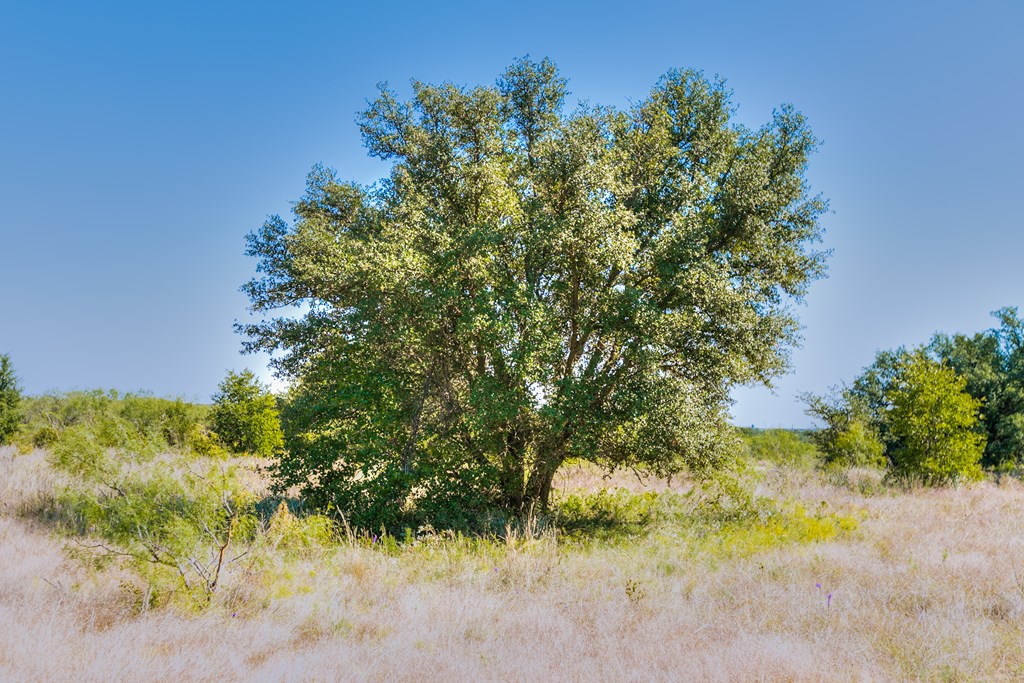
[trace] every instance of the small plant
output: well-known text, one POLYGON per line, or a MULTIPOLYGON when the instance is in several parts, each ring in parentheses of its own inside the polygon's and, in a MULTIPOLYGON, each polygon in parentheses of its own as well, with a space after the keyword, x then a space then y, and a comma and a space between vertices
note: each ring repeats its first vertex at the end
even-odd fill
POLYGON ((631 604, 638 605, 643 602, 647 595, 646 591, 639 582, 628 578, 625 583, 625 591, 627 598, 631 604))
POLYGON ((291 512, 286 501, 282 500, 267 524, 266 535, 267 539, 274 548, 291 549, 305 549, 329 546, 336 536, 335 526, 330 519, 322 515, 297 516, 291 512))
POLYGON ((819 581, 816 585, 816 589, 819 595, 820 596, 824 596, 823 599, 825 605, 826 611, 830 609, 833 596, 833 592, 828 592, 823 589, 822 585, 819 581))

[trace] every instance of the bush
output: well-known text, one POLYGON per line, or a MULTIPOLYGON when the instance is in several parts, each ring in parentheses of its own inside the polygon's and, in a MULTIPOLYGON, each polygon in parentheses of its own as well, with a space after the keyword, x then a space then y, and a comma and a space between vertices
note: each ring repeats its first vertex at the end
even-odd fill
POLYGON ((115 391, 91 390, 39 396, 25 401, 24 419, 18 436, 19 444, 45 449, 56 443, 63 432, 78 425, 89 424, 94 429, 102 429, 108 447, 119 447, 141 438, 157 449, 191 450, 204 455, 213 455, 207 424, 209 407, 188 403, 180 399, 167 399, 138 394, 120 394, 115 391), (119 437, 123 437, 128 440, 122 444, 119 437))
POLYGON ((921 352, 909 356, 901 365, 887 396, 892 406, 887 417, 896 446, 891 457, 895 476, 917 479, 932 485, 980 479, 982 475, 980 460, 985 448, 985 435, 981 432, 980 415, 980 402, 965 391, 966 379, 947 366, 930 359, 921 352))
POLYGON ((214 404, 211 415, 211 428, 228 449, 237 453, 246 453, 262 457, 271 457, 283 447, 284 442, 275 397, 262 385, 251 371, 246 370, 240 373, 229 372, 218 388, 218 392, 213 396, 214 404))
POLYGON ((0 354, 0 445, 7 443, 16 431, 21 420, 22 397, 20 388, 9 358, 8 354, 0 354))
POLYGON ((813 467, 819 460, 821 455, 813 440, 813 436, 801 431, 785 429, 740 429, 739 432, 748 458, 757 461, 766 461, 777 464, 795 465, 802 467, 813 467))
POLYGON ((807 414, 825 423, 823 428, 811 433, 810 437, 820 450, 826 465, 838 467, 884 467, 886 463, 884 445, 867 417, 866 410, 847 391, 837 397, 814 396, 809 394, 802 397, 808 406, 807 414))
POLYGON ((62 431, 51 452, 51 465, 70 476, 71 483, 57 495, 71 529, 65 529, 94 539, 98 542, 80 541, 77 552, 122 561, 149 581, 147 594, 180 595, 188 605, 206 606, 219 585, 224 569, 244 553, 236 549, 240 540, 252 540, 257 526, 252 496, 244 491, 233 468, 213 465, 198 470, 158 457, 159 449, 138 430, 124 430, 126 422, 103 413, 96 418, 82 421, 62 431))
POLYGON ((206 406, 188 403, 180 399, 166 399, 147 396, 129 394, 124 397, 118 407, 118 412, 122 417, 135 425, 141 431, 160 439, 170 447, 181 449, 193 448, 198 441, 208 438, 205 434, 205 426, 210 409, 206 406))

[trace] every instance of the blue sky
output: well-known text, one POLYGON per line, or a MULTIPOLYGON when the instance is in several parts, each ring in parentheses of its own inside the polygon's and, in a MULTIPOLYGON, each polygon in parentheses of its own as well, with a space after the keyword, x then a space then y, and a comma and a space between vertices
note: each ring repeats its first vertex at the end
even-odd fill
POLYGON ((989 312, 1004 305, 1024 305, 1024 221, 1018 208, 1022 187, 1024 84, 1024 2, 1008 2, 429 3, 53 3, 6 1, 0 9, 0 352, 9 352, 28 392, 105 387, 206 399, 229 368, 264 371, 262 358, 242 355, 231 323, 246 316, 246 299, 238 290, 256 265, 243 255, 244 235, 273 213, 287 214, 313 164, 321 162, 360 182, 373 182, 385 169, 365 154, 353 119, 380 80, 404 89, 410 79, 488 84, 517 56, 551 57, 569 79, 573 97, 618 106, 643 96, 670 67, 693 67, 725 77, 733 91, 740 121, 756 127, 783 101, 795 104, 824 143, 808 171, 811 185, 831 200, 824 245, 833 250, 829 279, 816 283, 800 312, 804 345, 792 355, 794 369, 774 389, 740 389, 734 411, 737 423, 792 427, 809 424, 794 394, 822 390, 850 378, 882 348, 924 342, 936 330, 973 332, 991 326, 989 312))

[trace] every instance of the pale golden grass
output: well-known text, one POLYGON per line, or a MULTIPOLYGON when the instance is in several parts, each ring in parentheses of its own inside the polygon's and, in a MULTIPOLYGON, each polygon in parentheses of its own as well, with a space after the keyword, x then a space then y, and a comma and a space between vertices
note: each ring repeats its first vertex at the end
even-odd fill
MULTIPOLYGON (((0 680, 36 681, 435 680, 698 680, 703 681, 1018 680, 1024 676, 1024 491, 1017 483, 935 491, 887 492, 864 498, 854 487, 831 485, 820 475, 768 468, 760 493, 867 512, 858 530, 826 543, 782 545, 748 555, 698 554, 667 531, 607 545, 565 543, 546 533, 513 536, 505 547, 493 544, 474 549, 440 538, 392 552, 353 543, 297 554, 271 554, 260 567, 234 568, 212 608, 197 615, 166 608, 139 613, 125 572, 87 570, 68 558, 45 524, 25 514, 53 483, 42 455, 0 451, 0 663, 0 680)), ((596 473, 567 472, 562 485, 600 486, 596 473)))

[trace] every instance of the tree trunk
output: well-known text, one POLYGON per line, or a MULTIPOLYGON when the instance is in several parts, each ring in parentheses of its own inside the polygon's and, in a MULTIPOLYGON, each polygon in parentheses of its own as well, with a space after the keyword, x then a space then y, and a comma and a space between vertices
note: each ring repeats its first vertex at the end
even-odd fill
POLYGON ((550 497, 554 475, 564 459, 559 450, 554 453, 538 458, 534 465, 527 482, 524 505, 539 504, 541 512, 549 509, 550 497))
POLYGON ((502 463, 501 484, 501 495, 505 504, 509 509, 518 510, 523 508, 525 492, 524 487, 525 473, 524 469, 526 449, 526 442, 517 429, 511 429, 506 436, 506 449, 502 463))

